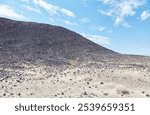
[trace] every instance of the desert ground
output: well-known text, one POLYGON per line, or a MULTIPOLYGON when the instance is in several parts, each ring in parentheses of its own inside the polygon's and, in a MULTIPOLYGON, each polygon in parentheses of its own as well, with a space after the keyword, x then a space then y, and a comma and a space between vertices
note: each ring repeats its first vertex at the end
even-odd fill
POLYGON ((39 62, 35 65, 26 63, 27 64, 20 65, 13 67, 4 68, 0 68, 1 73, 5 74, 9 77, 1 78, 0 81, 0 97, 25 97, 56 98, 110 98, 108 97, 115 98, 136 98, 143 97, 141 98, 150 97, 150 63, 148 59, 144 65, 141 60, 137 62, 134 60, 132 60, 132 63, 128 63, 127 57, 122 63, 118 61, 111 62, 107 61, 95 62, 79 63, 72 61, 70 65, 53 66, 51 67, 45 65, 39 62))

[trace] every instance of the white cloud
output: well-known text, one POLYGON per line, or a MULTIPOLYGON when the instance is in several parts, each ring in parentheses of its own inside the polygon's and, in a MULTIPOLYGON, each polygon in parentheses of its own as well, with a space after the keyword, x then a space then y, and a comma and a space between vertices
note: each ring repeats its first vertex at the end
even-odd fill
POLYGON ((64 23, 70 26, 77 26, 77 23, 68 21, 69 20, 63 20, 64 23))
POLYGON ((43 8, 51 13, 53 13, 53 14, 57 13, 58 7, 48 3, 42 0, 33 0, 34 3, 39 6, 43 8))
POLYGON ((105 29, 105 27, 98 27, 98 29, 97 27, 98 31, 104 31, 105 29))
POLYGON ((81 2, 86 3, 88 1, 86 0, 81 0, 81 2))
POLYGON ((104 12, 104 10, 100 10, 101 14, 113 17, 114 21, 114 25, 116 26, 120 26, 121 25, 125 27, 130 27, 130 26, 126 20, 126 18, 130 16, 134 16, 136 13, 136 9, 137 9, 145 3, 144 1, 146 0, 98 0, 101 2, 105 5, 109 6, 108 7, 104 12))
POLYGON ((74 13, 72 11, 62 8, 60 9, 59 9, 61 13, 62 13, 70 17, 76 18, 74 17, 76 17, 74 13))
POLYGON ((106 32, 111 33, 114 31, 111 29, 106 32))
POLYGON ((104 31, 105 29, 105 27, 100 27, 99 26, 98 31, 104 31))
POLYGON ((29 3, 29 0, 20 0, 23 2, 29 3))
POLYGON ((54 22, 54 19, 53 18, 49 18, 50 23, 51 22, 54 22))
POLYGON ((87 18, 82 18, 81 21, 83 23, 87 23, 91 21, 87 18))
POLYGON ((25 6, 23 7, 30 11, 38 13, 42 13, 41 12, 39 9, 28 6, 25 6))
POLYGON ((13 10, 10 6, 6 5, 0 5, 0 16, 4 16, 10 18, 22 19, 26 19, 25 18, 23 15, 19 14, 13 10))
POLYGON ((150 18, 150 12, 146 11, 143 11, 140 17, 142 21, 147 19, 150 18))
POLYGON ((81 34, 82 35, 88 39, 98 44, 103 45, 111 45, 111 43, 108 37, 97 35, 81 34))
POLYGON ((41 0, 33 0, 34 3, 39 6, 43 8, 49 12, 49 13, 54 14, 60 14, 60 13, 65 15, 69 17, 75 18, 76 16, 73 12, 67 9, 63 8, 61 8, 52 4, 45 2, 47 1, 41 0))
POLYGON ((81 0, 81 4, 85 5, 86 7, 87 3, 86 5, 87 1, 88 0, 81 0))
POLYGON ((91 30, 100 31, 100 32, 105 30, 107 28, 103 26, 93 26, 92 25, 91 30))

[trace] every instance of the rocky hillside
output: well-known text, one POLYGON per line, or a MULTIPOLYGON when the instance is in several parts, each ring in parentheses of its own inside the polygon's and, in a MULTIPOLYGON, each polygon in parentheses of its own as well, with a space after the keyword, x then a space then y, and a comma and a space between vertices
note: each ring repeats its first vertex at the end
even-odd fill
POLYGON ((0 57, 5 59, 7 58, 11 60, 20 61, 22 60, 35 61, 39 59, 42 60, 49 60, 53 59, 58 60, 78 60, 93 59, 105 57, 104 55, 111 55, 118 54, 113 51, 103 47, 93 42, 74 32, 62 27, 45 24, 29 22, 25 22, 10 20, 11 19, 0 18, 0 57))

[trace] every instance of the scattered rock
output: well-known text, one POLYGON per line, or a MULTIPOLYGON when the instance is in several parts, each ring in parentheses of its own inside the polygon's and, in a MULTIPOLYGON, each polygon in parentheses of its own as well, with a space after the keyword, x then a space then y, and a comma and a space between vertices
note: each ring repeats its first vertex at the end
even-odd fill
POLYGON ((101 82, 99 83, 102 85, 105 83, 101 82))
POLYGON ((87 92, 82 93, 85 95, 88 95, 87 92))
POLYGON ((103 95, 108 96, 108 93, 104 93, 103 95))
POLYGON ((6 96, 5 92, 3 95, 4 96, 6 96))

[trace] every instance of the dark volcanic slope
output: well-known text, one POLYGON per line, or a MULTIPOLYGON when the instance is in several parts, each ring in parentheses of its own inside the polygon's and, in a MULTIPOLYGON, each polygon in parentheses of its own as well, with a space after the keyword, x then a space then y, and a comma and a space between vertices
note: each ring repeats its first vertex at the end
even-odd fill
POLYGON ((33 61, 39 59, 44 59, 44 60, 53 58, 58 59, 80 59, 82 60, 86 58, 91 59, 97 57, 104 57, 104 55, 111 55, 118 54, 114 52, 101 46, 96 44, 80 35, 76 33, 62 27, 36 23, 30 22, 23 22, 11 20, 10 19, 0 18, 0 55, 1 59, 7 59, 16 61, 17 60, 28 60, 33 61))

